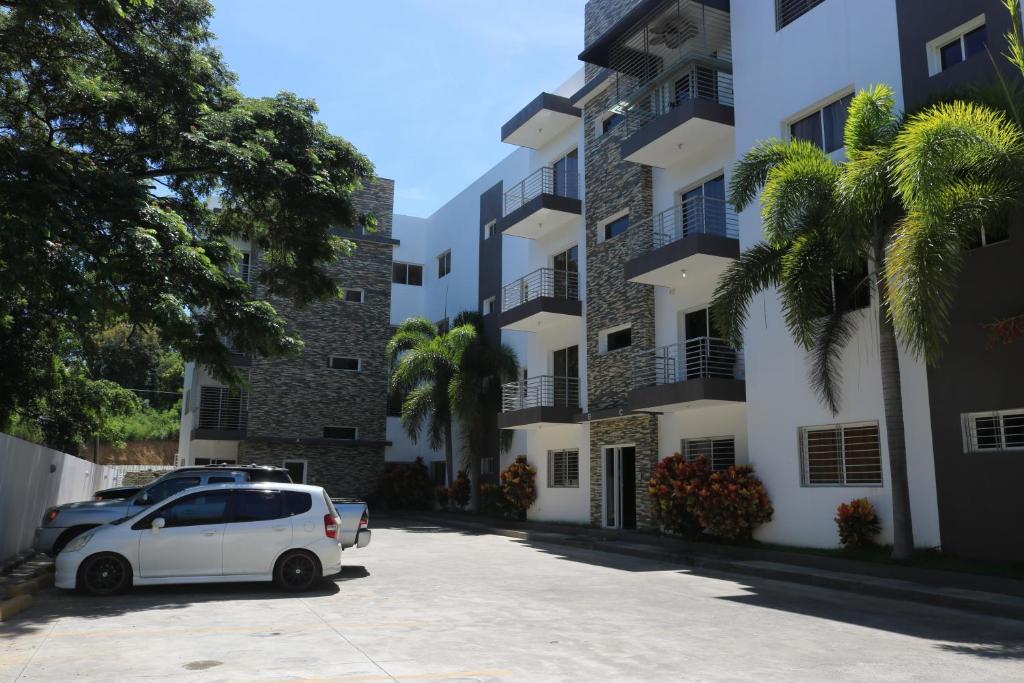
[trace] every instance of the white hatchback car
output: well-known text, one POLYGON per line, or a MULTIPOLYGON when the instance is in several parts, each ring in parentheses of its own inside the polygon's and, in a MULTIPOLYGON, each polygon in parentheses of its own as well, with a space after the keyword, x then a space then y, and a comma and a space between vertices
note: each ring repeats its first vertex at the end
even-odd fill
POLYGON ((323 577, 341 572, 340 516, 322 487, 279 483, 250 484, 240 483, 195 487, 182 492, 138 514, 97 527, 74 538, 57 556, 55 582, 58 587, 105 595, 122 591, 133 585, 274 580, 283 590, 303 592, 323 577))

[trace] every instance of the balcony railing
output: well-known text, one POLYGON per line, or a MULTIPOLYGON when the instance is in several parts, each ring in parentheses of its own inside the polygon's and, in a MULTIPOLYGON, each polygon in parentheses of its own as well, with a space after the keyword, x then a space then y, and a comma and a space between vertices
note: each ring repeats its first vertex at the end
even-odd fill
POLYGON ((551 268, 541 268, 503 287, 502 311, 509 311, 527 302, 540 297, 560 298, 574 301, 579 299, 579 276, 577 272, 551 268))
POLYGON ((201 386, 198 422, 198 428, 203 429, 230 430, 243 430, 247 428, 248 406, 247 393, 225 387, 211 386, 201 386))
POLYGON ((625 123, 627 136, 633 134, 654 120, 668 113, 690 100, 703 100, 733 107, 733 79, 731 73, 699 63, 692 63, 678 71, 661 79, 655 84, 649 87, 649 92, 621 111, 626 117, 625 123))
POLYGON ((634 388, 673 383, 702 378, 744 379, 743 353, 731 347, 725 340, 712 337, 699 337, 683 342, 636 352, 633 358, 633 380, 634 388))
POLYGON ((502 410, 506 412, 538 407, 563 407, 578 408, 580 403, 579 388, 579 381, 578 377, 539 376, 508 383, 502 386, 502 410))
POLYGON ((255 274, 255 272, 250 263, 242 262, 239 266, 238 276, 242 279, 248 283, 252 284, 251 276, 255 274))
POLYGON ((503 215, 506 216, 531 200, 543 194, 547 194, 575 199, 580 199, 579 184, 579 172, 557 170, 551 167, 543 167, 536 170, 505 193, 503 215))
POLYGON ((726 200, 705 196, 691 198, 636 224, 628 231, 630 252, 633 257, 652 251, 687 237, 699 234, 738 238, 738 224, 736 215, 726 200))

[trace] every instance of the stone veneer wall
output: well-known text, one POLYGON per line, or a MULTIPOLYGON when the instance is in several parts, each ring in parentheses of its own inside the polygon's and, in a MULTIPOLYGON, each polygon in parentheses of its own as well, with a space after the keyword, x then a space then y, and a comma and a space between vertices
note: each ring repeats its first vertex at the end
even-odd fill
POLYGON ((650 528, 654 526, 648 492, 648 481, 657 462, 658 444, 657 415, 634 415, 628 417, 609 419, 594 422, 590 424, 591 470, 591 501, 590 512, 592 525, 602 525, 603 483, 603 468, 602 447, 608 445, 634 444, 635 448, 636 474, 635 487, 637 528, 650 528))
MULTIPOLYGON (((654 291, 653 286, 626 282, 622 268, 628 257, 628 232, 603 242, 599 238, 599 222, 625 209, 629 210, 631 226, 650 218, 653 210, 652 171, 650 167, 622 160, 620 147, 625 135, 624 125, 599 135, 600 123, 614 101, 616 90, 614 83, 585 106, 583 114, 585 147, 587 272, 587 297, 588 411, 623 407, 632 384, 632 357, 634 348, 653 348, 655 339, 654 291), (599 331, 627 323, 632 324, 632 347, 604 354, 598 352, 599 331)), ((591 516, 594 524, 600 524, 603 493, 603 461, 600 450, 604 444, 636 444, 637 520, 639 526, 649 525, 650 514, 645 481, 657 458, 657 417, 637 416, 591 423, 591 516)), ((585 39, 589 44, 635 4, 637 0, 591 0, 586 7, 585 39)))
MULTIPOLYGON (((364 302, 355 303, 333 300, 298 309, 285 300, 271 299, 274 306, 306 344, 303 353, 294 358, 254 360, 250 375, 249 414, 246 440, 240 445, 240 460, 279 465, 285 460, 306 460, 309 483, 322 485, 334 496, 365 496, 373 491, 384 464, 388 370, 384 349, 390 334, 390 305, 393 246, 385 243, 357 239, 354 253, 327 268, 342 287, 364 289, 364 302), (324 426, 357 427, 359 439, 353 444, 322 439, 324 426), (357 357, 363 361, 361 373, 329 369, 327 364, 330 355, 357 357)), ((357 209, 374 213, 378 221, 377 236, 391 238, 394 182, 382 179, 362 191, 355 199, 357 209)))
MULTIPOLYGON (((589 45, 631 9, 641 1, 639 0, 590 0, 585 7, 585 30, 584 39, 585 45, 589 45)), ((601 71, 601 67, 589 64, 585 64, 585 80, 588 81, 601 71)))

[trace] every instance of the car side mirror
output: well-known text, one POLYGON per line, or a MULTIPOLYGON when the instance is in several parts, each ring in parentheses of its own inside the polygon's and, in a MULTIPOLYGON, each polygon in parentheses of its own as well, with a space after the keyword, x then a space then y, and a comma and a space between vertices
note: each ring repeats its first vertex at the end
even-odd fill
POLYGON ((140 505, 148 505, 152 502, 148 494, 149 493, 140 493, 135 502, 140 505))
POLYGON ((158 518, 153 519, 151 525, 152 531, 156 532, 165 527, 165 519, 161 517, 156 517, 158 518))

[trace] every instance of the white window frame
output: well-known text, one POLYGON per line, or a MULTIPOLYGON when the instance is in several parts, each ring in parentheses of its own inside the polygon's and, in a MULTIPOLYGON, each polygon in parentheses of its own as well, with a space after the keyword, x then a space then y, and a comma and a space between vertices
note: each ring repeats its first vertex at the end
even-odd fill
MULTIPOLYGON (((608 238, 605 237, 605 230, 608 225, 622 218, 630 215, 630 208, 625 208, 614 213, 602 220, 598 222, 597 229, 598 227, 597 237, 599 243, 605 242, 608 238)), ((633 226, 632 221, 627 231, 628 232, 633 226)), ((616 236, 609 239, 615 239, 620 236, 616 236)))
POLYGON ((482 315, 486 316, 491 314, 495 312, 496 304, 496 296, 490 296, 492 297, 485 298, 482 303, 481 306, 482 315))
POLYGON ((884 471, 882 453, 882 433, 878 421, 862 421, 858 422, 805 426, 798 427, 800 451, 800 479, 802 487, 815 488, 879 488, 884 487, 884 471), (877 482, 847 482, 847 475, 845 440, 845 429, 875 427, 878 433, 878 444, 879 478, 877 482), (840 435, 840 448, 838 453, 840 478, 840 482, 830 482, 812 483, 810 479, 808 434, 817 431, 838 430, 840 435))
POLYGON ((442 279, 452 273, 451 253, 451 249, 447 249, 437 256, 438 270, 438 279, 442 279), (443 261, 446 267, 444 274, 440 274, 442 261, 443 261))
POLYGON ((964 36, 971 31, 986 25, 986 15, 982 14, 933 39, 926 44, 929 78, 943 72, 941 60, 941 48, 959 38, 962 60, 965 53, 964 36))
POLYGON ((302 464, 303 468, 303 480, 300 482, 295 482, 293 483, 307 484, 308 480, 309 469, 308 465, 308 461, 303 459, 284 459, 281 466, 287 469, 287 465, 291 463, 297 463, 302 464))
POLYGON ((709 448, 709 460, 713 471, 723 471, 729 468, 727 466, 736 464, 736 440, 734 435, 721 435, 723 436, 696 437, 682 438, 680 444, 681 448, 680 452, 689 463, 697 458, 689 453, 689 445, 698 442, 708 442, 709 448), (733 458, 733 462, 723 467, 717 466, 715 454, 715 443, 726 441, 731 442, 733 458))
POLYGON ((599 331, 599 354, 605 354, 611 352, 620 351, 627 348, 632 348, 634 345, 632 337, 630 346, 610 351, 608 349, 608 337, 609 335, 632 327, 632 323, 626 323, 599 331))
POLYGON ((1018 417, 1024 417, 1024 408, 966 413, 961 415, 964 454, 980 454, 998 452, 1015 452, 1024 451, 1024 446, 1006 446, 1006 433, 1005 418, 1009 416, 1018 417), (998 420, 998 434, 999 446, 990 448, 982 448, 978 446, 976 422, 978 418, 994 419, 998 420))
POLYGON ((358 427, 343 425, 325 425, 322 429, 321 433, 323 434, 326 429, 352 429, 354 434, 351 439, 347 438, 331 437, 323 436, 322 438, 334 441, 355 441, 359 439, 359 431, 358 427))
POLYGON ((580 472, 579 449, 557 449, 547 451, 548 459, 548 469, 547 488, 560 488, 579 489, 580 472), (567 458, 571 455, 575 455, 576 459, 576 479, 569 478, 569 464, 567 460, 563 468, 565 476, 563 483, 556 483, 556 460, 557 456, 564 456, 567 458))
POLYGON ((356 304, 360 304, 365 303, 365 290, 362 288, 345 288, 345 298, 343 299, 343 303, 356 304), (359 297, 358 301, 351 301, 347 298, 349 294, 355 292, 359 292, 359 297))
POLYGON ((492 219, 486 223, 483 227, 483 236, 484 240, 490 239, 492 237, 496 234, 497 219, 492 219))
POLYGON ((344 356, 332 354, 328 358, 328 369, 333 371, 340 372, 359 373, 363 371, 364 364, 363 363, 363 359, 358 357, 344 356), (353 370, 345 368, 337 368, 333 367, 333 360, 336 359, 353 360, 357 360, 357 369, 353 370))

